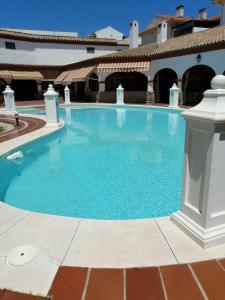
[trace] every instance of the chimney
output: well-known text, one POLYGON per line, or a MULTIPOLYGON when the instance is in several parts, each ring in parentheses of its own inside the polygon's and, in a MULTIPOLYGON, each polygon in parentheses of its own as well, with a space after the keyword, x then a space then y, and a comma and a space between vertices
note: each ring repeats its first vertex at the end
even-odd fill
POLYGON ((139 46, 139 23, 136 21, 132 21, 130 24, 130 30, 129 39, 130 47, 131 49, 136 48, 139 46))
POLYGON ((221 18, 220 22, 222 26, 223 25, 225 24, 225 0, 213 0, 212 3, 212 4, 216 4, 221 5, 221 18))
POLYGON ((207 18, 207 8, 203 8, 199 10, 199 19, 206 20, 207 18))
POLYGON ((183 17, 184 17, 184 5, 180 5, 176 7, 176 16, 183 17))
POLYGON ((157 29, 157 43, 160 44, 166 41, 167 40, 168 30, 168 25, 166 21, 162 21, 164 22, 159 23, 157 29))

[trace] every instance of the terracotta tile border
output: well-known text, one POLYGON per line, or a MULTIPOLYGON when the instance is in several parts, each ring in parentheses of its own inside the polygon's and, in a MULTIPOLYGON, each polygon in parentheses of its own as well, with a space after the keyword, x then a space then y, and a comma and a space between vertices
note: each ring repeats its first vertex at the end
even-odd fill
POLYGON ((210 261, 202 262, 190 264, 186 264, 156 267, 127 269, 94 269, 67 267, 60 267, 53 282, 52 287, 49 292, 49 297, 54 300, 147 300, 199 300, 204 299, 225 300, 225 277, 224 260, 212 260, 210 261))
MULTIPOLYGON (((2 136, 0 133, 0 143, 17 137, 31 132, 39 129, 45 126, 46 122, 40 119, 28 117, 20 117, 20 122, 21 126, 17 127, 10 131, 2 134, 2 136)), ((4 121, 8 123, 15 124, 15 120, 13 116, 9 116, 1 114, 0 115, 0 121, 4 121)))

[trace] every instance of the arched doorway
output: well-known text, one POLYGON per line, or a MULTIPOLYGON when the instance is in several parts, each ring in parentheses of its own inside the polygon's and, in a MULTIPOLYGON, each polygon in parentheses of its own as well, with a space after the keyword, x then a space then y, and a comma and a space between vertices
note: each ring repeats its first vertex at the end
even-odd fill
POLYGON ((169 96, 170 92, 169 90, 175 82, 176 84, 178 80, 178 77, 175 71, 171 69, 167 68, 161 70, 157 73, 156 74, 154 78, 154 83, 155 99, 156 103, 164 103, 168 104, 169 102, 169 96))
POLYGON ((182 82, 183 96, 184 104, 192 106, 196 105, 202 101, 203 97, 203 93, 207 90, 211 88, 211 81, 215 75, 216 75, 214 70, 210 67, 205 65, 197 65, 192 67, 185 72, 183 76, 182 82))
POLYGON ((122 85, 125 91, 147 91, 147 87, 148 81, 147 77, 143 74, 138 72, 117 72, 108 76, 105 81, 105 90, 108 91, 116 91, 116 90, 120 84, 122 85))
POLYGON ((15 99, 20 101, 21 100, 36 100, 38 96, 37 82, 34 80, 12 80, 11 84, 11 88, 14 90, 15 94, 15 99))
POLYGON ((6 85, 6 81, 2 78, 0 78, 0 105, 4 103, 4 98, 2 93, 5 89, 6 85))
POLYGON ((0 105, 4 102, 4 98, 2 93, 5 89, 6 85, 6 81, 2 78, 0 78, 0 105))

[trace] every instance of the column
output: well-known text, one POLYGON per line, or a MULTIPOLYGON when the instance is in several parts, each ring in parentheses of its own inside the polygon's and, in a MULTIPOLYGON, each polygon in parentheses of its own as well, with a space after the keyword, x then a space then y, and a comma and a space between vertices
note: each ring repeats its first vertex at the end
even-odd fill
POLYGON ((182 84, 182 79, 178 79, 177 86, 179 89, 179 105, 183 105, 183 99, 182 84))
POLYGON ((105 81, 99 81, 99 92, 96 98, 96 102, 101 102, 101 94, 105 92, 105 81))
POLYGON ((170 87, 170 92, 169 107, 172 108, 179 108, 178 104, 179 100, 179 94, 180 90, 177 86, 175 82, 171 88, 170 87))
POLYGON ((154 82, 153 80, 149 80, 148 82, 147 93, 147 99, 146 103, 155 103, 155 96, 153 86, 154 82))
POLYGON ((58 98, 59 94, 56 92, 55 91, 52 84, 49 84, 48 90, 47 91, 44 95, 45 100, 46 116, 47 125, 52 126, 58 126, 59 124, 59 117, 58 102, 58 98))
POLYGON ((71 105, 69 104, 71 104, 70 95, 70 90, 66 84, 66 87, 64 89, 64 100, 65 104, 71 105))
POLYGON ((3 93, 5 105, 5 109, 6 113, 14 114, 16 113, 15 96, 15 92, 11 89, 9 85, 7 85, 3 93))
POLYGON ((225 242, 225 203, 224 199, 225 191, 225 100, 225 76, 219 75, 212 80, 212 90, 205 91, 204 97, 201 103, 195 107, 182 113, 187 122, 186 131, 184 169, 182 201, 182 209, 172 216, 172 220, 185 232, 201 246, 205 248, 221 244, 225 242))
POLYGON ((122 105, 126 104, 124 102, 124 89, 121 84, 120 86, 119 84, 119 86, 116 91, 116 104, 118 105, 122 105))

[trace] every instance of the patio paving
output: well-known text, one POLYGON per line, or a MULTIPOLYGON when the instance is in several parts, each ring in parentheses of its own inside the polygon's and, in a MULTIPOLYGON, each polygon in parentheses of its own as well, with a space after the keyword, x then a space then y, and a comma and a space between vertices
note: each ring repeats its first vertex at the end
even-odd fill
POLYGON ((60 267, 55 277, 51 288, 46 297, 35 296, 15 293, 8 291, 0 291, 0 300, 46 300, 50 299, 55 300, 182 300, 205 300, 203 299, 221 300, 225 300, 225 260, 212 260, 210 261, 188 264, 156 267, 128 269, 96 269, 65 267, 60 267))

